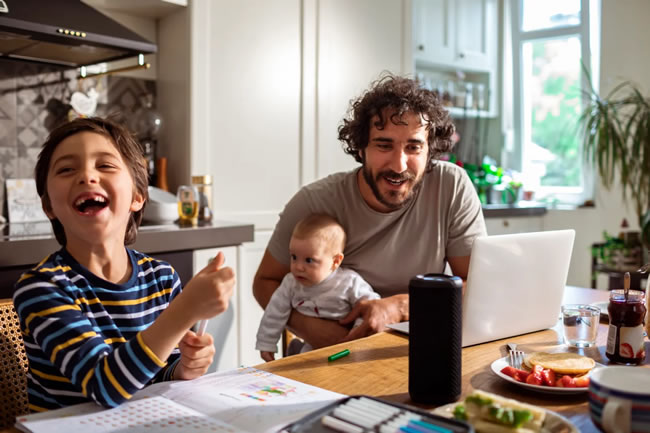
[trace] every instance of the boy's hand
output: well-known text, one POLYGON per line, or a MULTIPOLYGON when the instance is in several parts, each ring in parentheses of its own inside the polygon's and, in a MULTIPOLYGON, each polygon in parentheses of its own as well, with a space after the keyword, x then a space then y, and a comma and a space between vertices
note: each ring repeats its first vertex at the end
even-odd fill
POLYGON ((215 258, 211 262, 189 281, 179 296, 179 298, 183 297, 189 312, 194 315, 195 321, 211 318, 225 311, 228 307, 229 301, 232 294, 235 283, 235 278, 234 271, 229 267, 222 267, 225 259, 222 252, 219 252, 215 258))
POLYGON ((189 380, 194 379, 203 375, 211 364, 215 353, 212 335, 206 334, 199 336, 192 331, 188 331, 180 342, 179 345, 181 356, 179 363, 176 367, 173 376, 173 380, 189 380))
POLYGON ((269 362, 275 360, 275 358, 274 353, 265 351, 261 351, 260 353, 263 360, 267 362, 269 362))

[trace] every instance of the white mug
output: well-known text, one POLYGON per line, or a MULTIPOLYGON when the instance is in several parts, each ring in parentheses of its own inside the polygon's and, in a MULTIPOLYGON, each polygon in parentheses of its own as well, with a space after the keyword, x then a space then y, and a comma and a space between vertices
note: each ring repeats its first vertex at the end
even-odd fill
POLYGON ((650 368, 619 366, 597 368, 590 376, 589 397, 589 403, 590 415, 593 422, 606 433, 650 432, 650 368))

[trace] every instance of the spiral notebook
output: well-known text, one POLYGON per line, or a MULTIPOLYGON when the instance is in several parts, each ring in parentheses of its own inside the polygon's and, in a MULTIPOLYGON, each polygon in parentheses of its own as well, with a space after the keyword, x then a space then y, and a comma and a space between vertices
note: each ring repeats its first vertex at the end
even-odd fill
POLYGON ((191 381, 180 381, 156 384, 142 390, 129 401, 113 409, 104 409, 93 403, 87 403, 50 411, 17 417, 16 428, 28 433, 86 433, 90 431, 104 433, 131 432, 139 433, 156 432, 178 433, 188 431, 194 432, 233 433, 237 432, 254 433, 274 432, 311 412, 344 397, 343 395, 252 368, 242 368, 234 370, 210 374, 191 381))

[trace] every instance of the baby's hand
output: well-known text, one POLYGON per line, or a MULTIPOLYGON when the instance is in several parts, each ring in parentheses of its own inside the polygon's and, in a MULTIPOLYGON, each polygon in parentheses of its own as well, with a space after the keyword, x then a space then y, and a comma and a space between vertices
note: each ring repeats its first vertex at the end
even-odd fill
POLYGON ((265 351, 261 351, 260 353, 263 360, 267 362, 273 361, 275 358, 274 353, 265 351))
POLYGON ((232 294, 235 283, 235 278, 234 271, 229 267, 221 267, 224 263, 224 256, 220 251, 212 262, 211 262, 195 276, 189 282, 184 288, 178 298, 184 297, 184 304, 189 307, 187 311, 191 311, 194 316, 195 321, 211 318, 223 312, 228 308, 229 300, 232 294))
POLYGON ((173 374, 173 379, 178 380, 190 380, 199 377, 205 373, 212 362, 215 352, 212 336, 209 334, 199 336, 192 331, 188 331, 180 342, 179 346, 181 358, 173 374))

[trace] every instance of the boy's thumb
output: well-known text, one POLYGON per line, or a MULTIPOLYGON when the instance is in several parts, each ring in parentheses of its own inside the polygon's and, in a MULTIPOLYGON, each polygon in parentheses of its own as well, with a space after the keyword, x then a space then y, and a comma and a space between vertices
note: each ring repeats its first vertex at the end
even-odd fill
POLYGON ((215 257, 215 258, 210 261, 203 269, 200 273, 210 272, 214 272, 218 270, 222 267, 225 262, 225 260, 224 256, 222 252, 219 252, 215 257))

